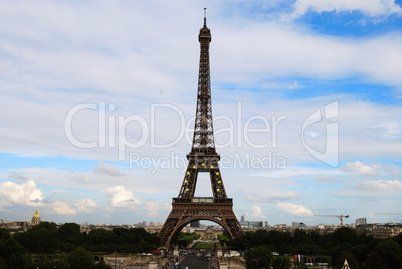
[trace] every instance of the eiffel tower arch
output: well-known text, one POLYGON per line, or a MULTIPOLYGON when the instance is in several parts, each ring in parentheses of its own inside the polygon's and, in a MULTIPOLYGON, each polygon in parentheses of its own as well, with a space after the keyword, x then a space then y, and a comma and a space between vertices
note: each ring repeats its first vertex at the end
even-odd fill
POLYGON ((172 199, 172 210, 158 235, 161 240, 161 245, 169 249, 174 242, 182 228, 191 222, 197 220, 208 220, 216 223, 225 229, 232 239, 243 236, 244 232, 235 215, 233 209, 233 200, 227 197, 219 167, 220 156, 216 152, 214 139, 211 96, 210 72, 209 59, 209 44, 211 41, 211 35, 210 30, 206 25, 205 8, 204 10, 204 24, 199 33, 200 51, 199 77, 198 81, 196 115, 193 139, 191 151, 187 156, 188 164, 180 190, 178 197, 172 199), (209 173, 213 197, 194 197, 197 180, 199 173, 209 173))

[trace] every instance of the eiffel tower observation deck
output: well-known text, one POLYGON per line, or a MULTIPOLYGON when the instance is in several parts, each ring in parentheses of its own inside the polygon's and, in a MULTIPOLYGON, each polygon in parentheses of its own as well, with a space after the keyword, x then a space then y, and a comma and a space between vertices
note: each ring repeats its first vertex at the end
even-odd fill
POLYGON ((209 54, 209 46, 212 39, 210 30, 206 24, 206 15, 204 10, 204 24, 200 31, 198 37, 200 44, 200 56, 195 125, 191 151, 187 156, 188 164, 180 191, 177 198, 173 198, 172 205, 172 210, 164 224, 159 234, 162 246, 170 249, 182 228, 191 222, 198 220, 208 220, 216 223, 224 228, 232 239, 245 235, 233 211, 233 200, 227 197, 219 167, 220 156, 216 152, 214 138, 211 96, 211 92, 209 54), (195 197, 196 184, 199 173, 209 173, 213 197, 195 197))

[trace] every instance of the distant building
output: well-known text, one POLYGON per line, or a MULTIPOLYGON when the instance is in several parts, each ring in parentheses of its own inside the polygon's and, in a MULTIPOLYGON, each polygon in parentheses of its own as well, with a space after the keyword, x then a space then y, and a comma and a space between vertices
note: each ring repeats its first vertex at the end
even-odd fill
POLYGON ((296 222, 292 222, 292 228, 298 229, 296 228, 299 228, 300 229, 308 227, 305 225, 307 224, 296 222))
POLYGON ((197 220, 195 221, 194 221, 190 223, 190 227, 195 228, 199 228, 200 226, 200 222, 201 221, 197 220))
POLYGON ((389 223, 385 224, 373 223, 375 224, 370 224, 360 225, 356 227, 356 230, 357 234, 365 234, 373 237, 379 239, 387 239, 387 238, 396 236, 402 233, 402 224, 394 223, 389 223))
POLYGON ((36 209, 36 213, 33 216, 31 222, 31 226, 33 226, 37 225, 41 223, 41 218, 39 214, 38 213, 38 209, 36 209))
POLYGON ((242 214, 240 222, 246 222, 246 218, 244 214, 243 216, 242 214))
POLYGON ((264 228, 268 227, 268 223, 265 221, 242 221, 241 220, 240 225, 244 227, 259 228, 264 228))
POLYGON ((215 240, 216 238, 215 232, 211 229, 210 228, 206 230, 203 237, 203 240, 215 240))
POLYGON ((360 219, 356 219, 356 226, 359 225, 366 225, 367 223, 367 222, 366 218, 358 218, 360 219))

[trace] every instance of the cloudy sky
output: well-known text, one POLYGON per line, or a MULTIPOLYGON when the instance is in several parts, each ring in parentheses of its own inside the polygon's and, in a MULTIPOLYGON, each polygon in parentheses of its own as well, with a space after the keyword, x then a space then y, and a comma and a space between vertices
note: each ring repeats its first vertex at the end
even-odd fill
MULTIPOLYGON (((234 198, 234 210, 238 217, 245 215, 248 220, 265 220, 270 224, 302 222, 312 225, 320 223, 339 223, 339 219, 318 217, 313 215, 351 215, 346 224, 364 216, 371 222, 401 222, 401 215, 379 215, 374 213, 402 213, 402 101, 402 0, 375 0, 203 1, 14 1, 0 0, 0 218, 23 220, 32 216, 37 208, 44 221, 131 224, 143 221, 164 221, 171 210, 171 198, 178 195, 187 164, 186 155, 190 152, 195 109, 199 59, 198 33, 203 24, 203 8, 207 6, 207 24, 213 34, 210 50, 213 110, 216 148, 221 157, 220 167, 228 196, 234 198)), ((207 174, 199 174, 196 196, 212 196, 207 174)))

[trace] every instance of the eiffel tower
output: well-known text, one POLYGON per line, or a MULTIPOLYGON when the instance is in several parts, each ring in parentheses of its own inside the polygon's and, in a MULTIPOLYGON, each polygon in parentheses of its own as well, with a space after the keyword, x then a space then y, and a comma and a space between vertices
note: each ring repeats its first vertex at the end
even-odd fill
POLYGON ((220 156, 216 152, 214 138, 211 99, 210 69, 209 62, 209 44, 211 41, 211 35, 210 30, 206 25, 205 8, 204 10, 204 24, 199 33, 199 41, 201 46, 197 95, 196 118, 191 152, 187 155, 188 165, 178 197, 173 199, 172 204, 172 210, 159 233, 161 241, 161 245, 169 249, 176 239, 181 229, 191 222, 198 220, 208 220, 217 223, 226 230, 231 239, 243 236, 244 232, 239 223, 232 209, 233 205, 232 199, 227 197, 219 167, 220 156), (198 175, 200 173, 209 173, 212 189, 213 197, 194 197, 198 175))

